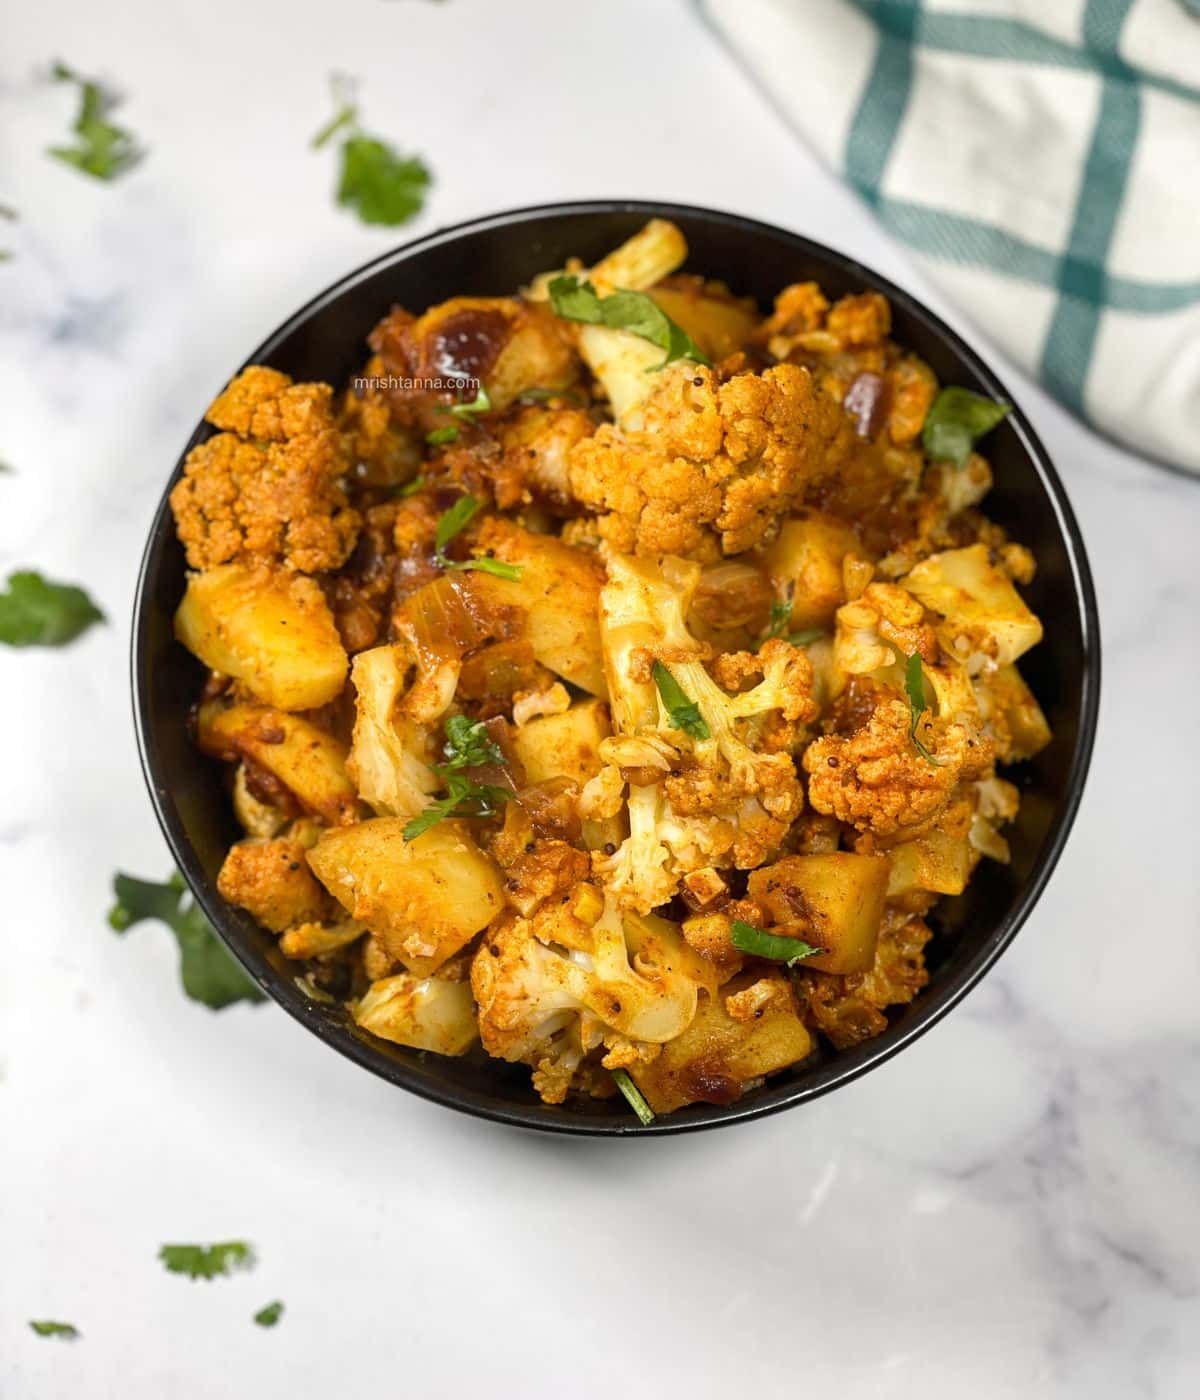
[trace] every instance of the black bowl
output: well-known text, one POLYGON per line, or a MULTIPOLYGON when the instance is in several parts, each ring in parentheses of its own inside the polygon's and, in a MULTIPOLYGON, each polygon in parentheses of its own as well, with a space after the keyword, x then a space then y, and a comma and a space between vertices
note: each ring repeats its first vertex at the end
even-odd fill
MULTIPOLYGON (((1100 670, 1097 608, 1083 543, 1063 488, 1038 438, 1018 406, 987 442, 997 484, 987 502, 988 513, 1034 551, 1040 567, 1026 596, 1047 625, 1045 640, 1022 660, 1022 668, 1053 726, 1054 740, 1034 761, 1015 770, 1024 793, 1019 818, 1010 833, 1012 864, 983 863, 964 896, 938 905, 928 986, 913 1004, 894 1013, 886 1033, 843 1054, 823 1050, 728 1107, 694 1105, 641 1128, 621 1099, 556 1106, 543 1105, 531 1090, 528 1070, 475 1054, 452 1060, 391 1045, 357 1030, 341 1008, 312 1003, 295 983, 296 970, 252 919, 220 898, 214 882, 225 852, 237 833, 219 772, 189 741, 187 717, 202 682, 202 668, 173 638, 172 617, 184 590, 185 564, 164 492, 146 548, 135 602, 132 653, 134 707, 142 763, 158 818, 180 869, 223 940, 265 992, 334 1049, 390 1081, 438 1103, 497 1121, 560 1132, 602 1134, 681 1132, 754 1118, 813 1098, 858 1076, 903 1048, 948 1011, 988 970, 1028 916, 1060 855, 1080 799, 1096 726, 1100 670)), ((365 361, 364 337, 394 302, 417 311, 455 294, 505 294, 574 255, 593 262, 656 215, 676 221, 688 239, 690 269, 718 278, 766 307, 787 283, 813 278, 833 297, 872 287, 892 303, 895 338, 926 360, 942 380, 1013 402, 1009 391, 959 337, 912 297, 865 267, 808 239, 753 220, 711 210, 628 201, 598 201, 523 209, 461 224, 410 243, 354 272, 304 306, 248 357, 303 379, 343 384, 365 361)), ((211 431, 201 422, 183 454, 211 431)), ((183 470, 180 456, 166 490, 183 470)))

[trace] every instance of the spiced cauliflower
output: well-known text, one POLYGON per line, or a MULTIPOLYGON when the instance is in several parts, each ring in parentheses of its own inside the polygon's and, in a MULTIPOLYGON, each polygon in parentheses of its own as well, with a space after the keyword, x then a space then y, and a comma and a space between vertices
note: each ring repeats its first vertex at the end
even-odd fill
POLYGON ((623 1093, 642 1120, 701 1102, 729 1104, 778 1072, 798 1072, 821 1044, 839 1051, 886 1031, 892 1011, 921 993, 939 900, 963 893, 981 859, 1005 862, 1021 792, 996 766, 1030 759, 1052 740, 1049 723, 1017 664, 1043 630, 1020 591, 1033 579, 1035 560, 981 512, 993 472, 963 424, 948 424, 961 466, 923 448, 966 391, 944 396, 930 367, 892 340, 888 301, 870 290, 829 301, 813 282, 784 289, 767 317, 724 285, 683 271, 687 246, 676 226, 657 219, 598 261, 569 260, 513 295, 455 296, 428 308, 392 307, 372 333, 363 374, 341 393, 256 365, 238 375, 208 410, 215 435, 193 450, 170 499, 191 570, 175 631, 208 671, 193 719, 200 751, 228 768, 233 813, 246 837, 230 846, 218 882, 222 896, 254 917, 317 996, 338 1001, 354 1033, 414 1052, 523 1064, 548 1105, 623 1093))

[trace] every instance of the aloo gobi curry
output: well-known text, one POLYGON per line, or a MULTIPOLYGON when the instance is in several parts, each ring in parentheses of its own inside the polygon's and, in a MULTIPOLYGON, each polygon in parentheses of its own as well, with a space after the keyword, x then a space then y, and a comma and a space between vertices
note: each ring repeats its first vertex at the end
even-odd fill
POLYGON ((515 296, 458 297, 418 312, 395 306, 371 332, 364 372, 344 391, 255 365, 239 374, 207 411, 216 433, 192 451, 170 499, 190 569, 177 635, 211 673, 195 708, 196 743, 224 765, 242 838, 227 852, 218 888, 275 936, 310 997, 342 1002, 363 1033, 445 1056, 479 1053, 527 1066, 544 1102, 623 1093, 643 1121, 694 1102, 727 1104, 826 1045, 838 1051, 878 1034, 925 983, 929 912, 941 896, 961 894, 981 858, 1004 862, 1019 791, 996 768, 1032 757, 1051 736, 1016 662, 1043 634, 1017 588, 1033 578, 1034 558, 980 511, 992 471, 974 446, 1008 408, 956 386, 940 386, 927 364, 891 340, 889 303, 874 291, 829 300, 812 281, 782 288, 769 314, 703 275, 681 274, 687 247, 675 226, 656 220, 597 264, 549 271, 515 296))

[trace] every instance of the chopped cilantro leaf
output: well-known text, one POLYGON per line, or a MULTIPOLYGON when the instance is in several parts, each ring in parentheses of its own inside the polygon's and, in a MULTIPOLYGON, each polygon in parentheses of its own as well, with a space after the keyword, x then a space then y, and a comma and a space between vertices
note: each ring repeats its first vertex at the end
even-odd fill
POLYGON ((941 761, 934 757, 919 737, 918 728, 921 720, 928 708, 925 697, 922 667, 922 660, 918 652, 907 657, 905 676, 905 685, 911 713, 911 724, 910 735, 917 752, 929 763, 934 766, 942 766, 941 761))
POLYGON ((14 647, 37 646, 62 646, 72 641, 94 623, 104 621, 104 616, 84 591, 76 586, 50 582, 35 571, 22 570, 10 574, 6 591, 0 589, 0 642, 14 647))
POLYGON ((28 1325, 40 1337, 56 1337, 65 1340, 74 1340, 79 1338, 81 1334, 73 1324, 57 1321, 35 1321, 31 1320, 28 1325))
POLYGON ((459 429, 457 425, 452 424, 434 429, 427 433, 425 439, 428 444, 436 446, 456 441, 459 435, 459 429))
POLYGON ((948 462, 960 469, 967 464, 976 441, 997 426, 1011 411, 1011 405, 995 401, 958 386, 951 386, 940 390, 926 418, 921 438, 926 452, 932 462, 948 462))
POLYGON ((565 319, 628 331, 654 344, 664 351, 664 360, 653 369, 661 369, 676 359, 688 359, 704 365, 711 363, 687 333, 666 315, 653 298, 642 292, 620 290, 601 298, 590 282, 568 274, 555 277, 549 284, 549 298, 555 314, 565 319))
POLYGON ((336 196, 338 204, 355 211, 363 222, 372 225, 394 226, 405 223, 422 210, 432 176, 420 157, 399 155, 388 142, 365 133, 359 126, 353 83, 343 76, 334 75, 335 114, 316 134, 311 143, 314 149, 322 148, 336 135, 342 135, 340 151, 341 167, 336 196))
POLYGON ((280 1319, 284 1310, 284 1305, 282 1301, 277 1300, 265 1306, 253 1315, 254 1322, 261 1327, 268 1328, 274 1327, 280 1319))
POLYGON ((475 570, 517 582, 522 576, 521 566, 508 563, 488 557, 481 557, 458 561, 449 559, 445 554, 445 546, 466 527, 482 507, 482 502, 470 495, 463 495, 438 520, 435 533, 435 558, 443 568, 455 570, 475 570))
POLYGON ((736 948, 752 955, 784 963, 790 966, 796 962, 823 951, 823 950, 800 939, 769 934, 741 920, 733 920, 731 927, 731 941, 736 948))
POLYGON ((255 1256, 250 1245, 242 1241, 231 1241, 208 1245, 186 1244, 164 1244, 157 1255, 168 1271, 185 1275, 192 1279, 212 1280, 219 1276, 229 1276, 236 1270, 249 1270, 255 1265, 255 1256))
POLYGON ((476 783, 456 772, 448 772, 446 776, 447 795, 434 801, 406 825, 403 833, 405 841, 412 841, 448 816, 483 818, 495 815, 501 805, 512 796, 510 789, 496 785, 476 783))
POLYGON ((710 730, 697 705, 691 701, 669 670, 661 661, 656 660, 652 667, 652 675, 663 703, 667 710, 671 727, 687 734, 695 740, 707 740, 710 736, 710 730))
POLYGON ((50 147, 48 154, 98 179, 112 180, 135 166, 144 154, 130 133, 109 121, 108 117, 118 104, 118 98, 94 81, 80 76, 62 62, 56 62, 50 72, 55 81, 74 83, 81 91, 80 109, 72 128, 78 139, 75 145, 50 147))
POLYGON ((264 1000, 263 995, 220 941, 200 908, 190 896, 185 897, 184 881, 175 873, 164 883, 147 882, 118 873, 114 879, 115 903, 108 916, 109 925, 120 934, 142 920, 156 919, 166 924, 175 934, 180 949, 180 972, 183 988, 188 997, 216 1010, 241 1000, 256 1002, 264 1000))
POLYGON ((489 764, 505 764, 504 754, 492 740, 484 723, 480 721, 472 721, 465 715, 459 714, 450 717, 445 724, 446 743, 444 749, 448 762, 440 766, 439 771, 481 766, 489 764))
POLYGON ((648 1103, 625 1069, 612 1070, 612 1078, 642 1124, 647 1126, 654 1121, 655 1115, 648 1103))

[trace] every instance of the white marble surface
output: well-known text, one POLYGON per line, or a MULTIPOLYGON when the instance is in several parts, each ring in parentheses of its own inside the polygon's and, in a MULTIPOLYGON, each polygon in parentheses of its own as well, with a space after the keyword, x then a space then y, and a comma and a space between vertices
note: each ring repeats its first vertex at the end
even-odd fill
POLYGON ((335 1395, 643 1397, 824 1394, 893 1400, 1190 1397, 1200 1392, 1200 1032, 1197 1027, 1197 548, 1200 490, 1098 440, 1002 363, 1057 460, 1080 516, 1098 579, 1107 659, 1101 730, 1089 789, 1069 848, 1033 919, 985 985, 919 1044, 857 1084, 804 1109, 730 1131, 659 1142, 561 1141, 488 1126, 413 1099, 340 1060, 271 1006, 210 1013, 179 994, 170 936, 148 925, 119 941, 103 924, 114 867, 158 877, 168 861, 137 771, 126 683, 127 617, 138 553, 167 470, 203 405, 248 348, 313 291, 393 243, 333 208, 331 159, 305 148, 327 111, 330 66, 361 75, 367 123, 427 153, 440 184, 417 230, 542 198, 623 194, 723 205, 799 229, 863 257, 964 325, 917 277, 899 247, 795 143, 682 4, 363 0, 165 7, 141 0, 110 7, 44 0, 6 17, 0 51, 0 200, 21 210, 9 240, 19 259, 0 270, 0 452, 20 473, 0 481, 0 569, 29 564, 88 581, 112 621, 65 652, 0 653, 4 750, 0 842, 5 947, 0 978, 0 1393, 12 1400, 335 1395), (125 119, 153 148, 143 168, 111 188, 90 183, 40 154, 66 130, 73 98, 34 76, 55 55, 126 86, 125 119), (163 1274, 154 1257, 160 1241, 239 1237, 258 1245, 256 1273, 197 1285, 163 1274), (33 1337, 28 1317, 71 1319, 85 1335, 72 1346, 33 1337), (289 1310, 273 1333, 251 1326, 250 1313, 277 1296, 289 1310))

